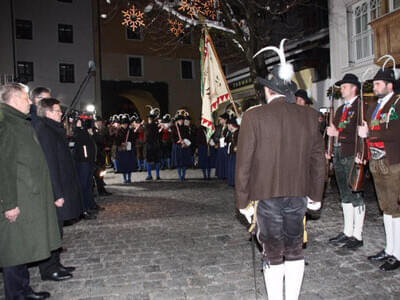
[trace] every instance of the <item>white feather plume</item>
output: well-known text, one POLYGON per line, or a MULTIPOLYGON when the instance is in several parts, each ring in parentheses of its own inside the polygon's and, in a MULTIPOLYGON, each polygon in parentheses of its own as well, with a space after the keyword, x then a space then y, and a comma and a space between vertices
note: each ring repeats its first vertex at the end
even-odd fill
POLYGON ((294 72, 293 65, 287 62, 286 61, 284 50, 284 44, 286 40, 287 39, 282 39, 280 43, 280 45, 279 49, 276 47, 272 46, 268 46, 263 48, 256 53, 253 57, 254 58, 261 53, 271 50, 277 53, 280 59, 279 76, 281 79, 285 81, 285 82, 290 81, 294 74, 294 72))
POLYGON ((398 69, 396 69, 396 62, 392 55, 387 54, 382 56, 377 60, 378 62, 384 58, 386 58, 386 59, 382 67, 382 70, 386 70, 385 69, 386 64, 390 61, 392 61, 393 67, 393 69, 395 80, 398 80, 400 77, 400 70, 398 69))

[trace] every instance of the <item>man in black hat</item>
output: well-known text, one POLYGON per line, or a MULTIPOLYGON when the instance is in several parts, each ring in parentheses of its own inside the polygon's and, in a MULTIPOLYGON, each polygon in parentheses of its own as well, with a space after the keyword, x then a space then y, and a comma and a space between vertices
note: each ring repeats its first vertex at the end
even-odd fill
MULTIPOLYGON (((333 163, 335 171, 335 175, 341 199, 344 222, 344 229, 336 236, 329 239, 330 244, 350 249, 356 249, 363 246, 362 232, 365 213, 365 206, 363 197, 361 192, 353 192, 348 183, 348 177, 351 170, 354 159, 355 140, 357 125, 357 118, 360 98, 358 94, 361 85, 356 75, 349 73, 344 75, 343 79, 335 83, 336 86, 340 86, 341 94, 345 102, 337 110, 334 119, 334 123, 327 128, 327 134, 334 137, 335 141, 333 149, 333 163)), ((327 159, 332 159, 327 154, 327 159)))
POLYGON ((385 262, 380 267, 381 270, 388 271, 400 268, 400 167, 400 121, 399 117, 400 109, 400 96, 394 94, 394 86, 397 79, 396 70, 392 69, 380 69, 373 79, 373 88, 374 94, 378 99, 377 104, 371 106, 367 113, 366 120, 363 126, 360 126, 358 133, 360 137, 368 137, 368 144, 370 155, 369 167, 374 179, 375 189, 377 194, 379 205, 383 213, 383 219, 386 237, 386 247, 375 255, 369 256, 368 260, 373 261, 385 262))
POLYGON ((300 89, 295 92, 296 102, 296 104, 304 106, 306 105, 308 106, 313 104, 312 100, 308 97, 308 95, 306 91, 302 89, 300 89))
POLYGON ((303 220, 308 204, 310 209, 319 209, 323 193, 325 166, 323 139, 319 131, 317 120, 308 108, 294 104, 294 93, 297 87, 290 79, 293 75, 282 78, 281 73, 274 69, 269 79, 258 78, 258 82, 263 86, 265 92, 267 104, 246 111, 243 115, 238 142, 235 178, 236 206, 243 215, 250 221, 254 211, 251 201, 258 201, 256 218, 257 230, 256 236, 263 247, 264 269, 264 275, 269 299, 283 299, 283 284, 285 281, 285 293, 286 299, 297 299, 299 295, 304 271, 303 235, 304 229, 303 220))

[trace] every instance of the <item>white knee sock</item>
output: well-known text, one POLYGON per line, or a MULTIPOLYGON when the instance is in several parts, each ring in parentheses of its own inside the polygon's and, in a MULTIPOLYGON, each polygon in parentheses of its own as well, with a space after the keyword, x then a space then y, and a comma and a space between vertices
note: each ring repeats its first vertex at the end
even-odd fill
POLYGON ((299 296, 303 278, 304 270, 304 260, 298 260, 294 261, 285 261, 285 300, 297 300, 299 296))
POLYGON ((279 265, 274 265, 266 266, 264 269, 264 277, 266 288, 267 288, 268 300, 283 300, 283 280, 285 269, 284 263, 279 265))
POLYGON ((391 255, 393 255, 393 245, 394 241, 393 236, 393 224, 392 217, 391 215, 383 214, 383 218, 385 231, 386 239, 386 246, 385 250, 386 254, 391 255))
POLYGON ((394 218, 392 216, 393 236, 393 255, 396 259, 400 261, 400 217, 394 218))
POLYGON ((349 237, 353 236, 354 218, 354 208, 352 204, 350 203, 342 203, 343 214, 344 220, 344 227, 343 231, 345 235, 349 237))
POLYGON ((365 214, 365 205, 363 205, 354 208, 354 226, 353 235, 356 239, 361 241, 362 239, 363 226, 365 214))

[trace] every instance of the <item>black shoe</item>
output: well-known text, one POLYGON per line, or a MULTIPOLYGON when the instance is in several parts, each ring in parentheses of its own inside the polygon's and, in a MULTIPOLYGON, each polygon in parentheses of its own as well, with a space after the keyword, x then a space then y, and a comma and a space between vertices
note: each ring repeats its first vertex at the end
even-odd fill
POLYGON ((379 267, 380 270, 385 271, 391 271, 396 269, 400 267, 400 261, 396 259, 396 258, 392 256, 392 257, 387 258, 385 263, 379 267))
POLYGON ((45 275, 41 276, 42 280, 61 281, 62 281, 70 279, 74 276, 73 275, 67 272, 60 271, 45 275))
POLYGON ((58 269, 63 272, 70 273, 71 273, 76 270, 76 267, 67 267, 63 265, 60 262, 59 267, 58 269))
POLYGON ((105 210, 105 208, 101 206, 100 206, 97 204, 95 204, 94 210, 101 211, 105 210))
POLYGON ((32 293, 25 296, 25 299, 45 299, 50 297, 50 293, 48 292, 32 292, 32 293))
POLYGON ((346 243, 349 239, 349 237, 347 236, 342 232, 337 235, 337 236, 330 239, 329 238, 329 243, 336 245, 337 244, 342 244, 346 243))
POLYGON ((361 239, 361 241, 357 239, 354 237, 350 237, 347 241, 342 247, 345 248, 353 250, 355 250, 363 246, 363 242, 361 239))
POLYGON ((384 249, 382 250, 376 254, 371 256, 368 256, 368 260, 373 261, 381 261, 385 260, 390 257, 392 257, 386 253, 384 249))
POLYGON ((103 196, 109 196, 113 194, 107 191, 104 191, 102 192, 98 195, 103 196))
POLYGON ((158 176, 157 175, 156 180, 161 180, 160 176, 158 176))
POLYGON ((147 176, 145 180, 150 181, 148 180, 152 180, 154 179, 150 176, 148 176, 148 178, 147 176))
POLYGON ((82 217, 85 220, 93 220, 97 218, 97 216, 88 212, 83 212, 82 217))

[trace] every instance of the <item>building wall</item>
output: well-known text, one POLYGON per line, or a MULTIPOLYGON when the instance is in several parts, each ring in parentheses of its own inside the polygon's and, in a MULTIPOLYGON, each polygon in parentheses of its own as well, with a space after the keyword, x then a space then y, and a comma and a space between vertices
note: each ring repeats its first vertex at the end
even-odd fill
MULTIPOLYGON (((28 83, 29 87, 33 88, 39 86, 43 86, 51 88, 53 96, 59 98, 65 106, 70 104, 82 81, 87 74, 88 68, 88 61, 93 59, 94 55, 93 44, 92 7, 90 0, 73 0, 72 3, 66 3, 54 0, 43 0, 39 1, 23 0, 14 0, 15 19, 22 19, 31 20, 33 24, 33 36, 32 40, 16 39, 16 61, 30 61, 34 63, 34 81, 28 83), (60 83, 59 76, 59 63, 74 64, 74 71, 75 83, 60 83), (62 43, 58 42, 58 24, 68 24, 73 25, 73 43, 62 43)), ((80 104, 75 107, 83 109, 89 103, 95 103, 94 79, 92 78, 80 98, 80 104)))
MULTIPOLYGON (((168 112, 173 115, 181 107, 187 107, 195 121, 200 120, 201 108, 200 83, 200 54, 198 48, 198 42, 191 45, 178 45, 174 51, 167 47, 160 47, 162 42, 150 38, 150 33, 144 32, 142 41, 126 39, 126 31, 125 27, 121 25, 121 16, 117 15, 111 20, 102 23, 101 31, 102 67, 102 79, 120 81, 128 80, 134 82, 164 82, 168 84, 168 112), (143 56, 143 77, 130 77, 128 73, 128 56, 143 56), (193 60, 194 74, 194 79, 181 79, 181 66, 180 62, 183 60, 193 60), (157 50, 154 48, 162 48, 157 50)), ((165 28, 165 35, 170 35, 168 28, 165 28)), ((200 37, 193 37, 193 40, 197 39, 200 37)))
POLYGON ((13 54, 13 48, 11 20, 11 5, 10 7, 11 2, 8 0, 0 1, 0 36, 2 43, 0 50, 0 83, 4 83, 4 75, 13 75, 14 71, 13 54))
POLYGON ((373 56, 358 62, 355 62, 351 53, 351 33, 352 29, 351 26, 353 26, 351 22, 352 18, 352 6, 361 1, 347 0, 339 1, 329 0, 329 27, 330 43, 331 73, 332 81, 334 82, 340 80, 347 73, 353 73, 358 76, 361 81, 363 75, 366 70, 370 69, 369 76, 365 79, 371 79, 379 68, 374 63, 373 56))

